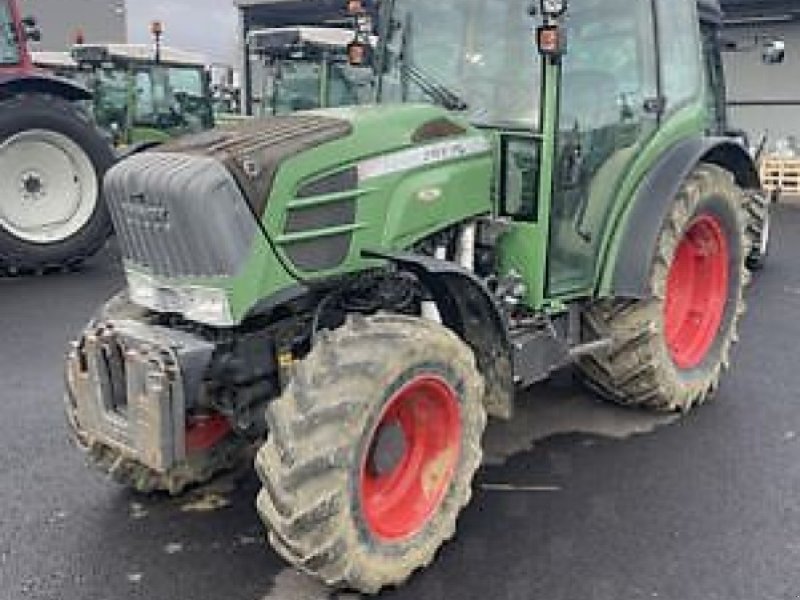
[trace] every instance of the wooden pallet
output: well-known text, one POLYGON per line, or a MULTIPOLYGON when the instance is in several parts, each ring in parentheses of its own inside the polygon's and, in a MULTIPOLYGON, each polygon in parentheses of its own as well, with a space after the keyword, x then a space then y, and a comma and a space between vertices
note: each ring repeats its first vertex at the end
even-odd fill
POLYGON ((760 169, 762 184, 765 190, 771 193, 775 192, 787 195, 800 196, 800 158, 789 158, 767 157, 762 161, 760 169))

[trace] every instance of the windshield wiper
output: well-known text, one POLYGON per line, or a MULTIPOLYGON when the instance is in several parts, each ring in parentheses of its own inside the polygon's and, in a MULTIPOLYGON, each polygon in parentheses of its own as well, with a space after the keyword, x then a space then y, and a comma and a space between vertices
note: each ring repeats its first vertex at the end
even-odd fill
POLYGON ((403 28, 399 60, 402 75, 412 80, 421 90, 448 110, 464 111, 469 108, 468 103, 458 94, 439 82, 433 77, 422 71, 411 62, 410 55, 412 31, 412 16, 410 12, 406 17, 403 28))
POLYGON ((456 93, 416 67, 404 61, 402 67, 405 73, 422 91, 430 96, 448 110, 459 111, 463 111, 468 110, 469 106, 467 102, 456 93))

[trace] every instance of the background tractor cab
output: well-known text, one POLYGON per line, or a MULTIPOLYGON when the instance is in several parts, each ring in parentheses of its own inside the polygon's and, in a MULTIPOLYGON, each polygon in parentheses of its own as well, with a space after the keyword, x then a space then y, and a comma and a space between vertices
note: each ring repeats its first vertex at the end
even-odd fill
POLYGON ((347 48, 352 39, 352 32, 346 29, 326 27, 288 27, 258 30, 250 33, 249 42, 251 51, 262 59, 263 71, 263 83, 259 114, 264 115, 286 114, 301 110, 352 105, 362 102, 371 94, 371 78, 361 69, 354 69, 349 66, 347 58, 347 48))
POLYGON ((95 119, 100 127, 113 133, 117 145, 130 145, 151 142, 161 142, 180 135, 202 131, 213 127, 214 123, 208 77, 203 59, 196 55, 168 47, 158 47, 155 53, 151 45, 119 44, 83 44, 72 47, 72 57, 82 70, 91 70, 95 119))

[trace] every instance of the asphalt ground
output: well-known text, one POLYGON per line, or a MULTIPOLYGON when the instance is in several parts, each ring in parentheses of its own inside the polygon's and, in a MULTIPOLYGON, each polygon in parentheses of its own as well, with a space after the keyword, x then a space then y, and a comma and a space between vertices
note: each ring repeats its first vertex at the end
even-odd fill
MULTIPOLYGON (((443 549, 433 566, 386 599, 621 600, 797 600, 800 594, 800 208, 778 206, 770 267, 755 279, 733 366, 715 400, 682 420, 603 405, 575 384, 569 373, 519 396, 520 415, 512 424, 494 425, 487 438, 487 464, 479 474, 474 500, 461 519, 457 538, 443 549)), ((63 354, 69 340, 77 334, 96 306, 121 285, 121 275, 112 251, 92 260, 81 273, 0 282, 0 600, 63 600, 323 600, 330 595, 313 581, 288 569, 262 541, 262 529, 252 504, 258 487, 254 473, 243 471, 182 499, 139 498, 85 468, 81 455, 69 445, 61 407, 63 354)))

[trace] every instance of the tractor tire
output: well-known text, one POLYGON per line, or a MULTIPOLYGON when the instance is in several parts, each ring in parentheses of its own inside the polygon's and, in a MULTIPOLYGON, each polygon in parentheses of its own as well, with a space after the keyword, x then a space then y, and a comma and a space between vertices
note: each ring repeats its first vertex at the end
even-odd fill
POLYGON ((747 236, 750 243, 750 250, 746 260, 747 267, 752 271, 760 271, 765 267, 768 257, 770 248, 771 220, 771 204, 770 197, 760 191, 756 191, 748 193, 747 212, 747 236))
POLYGON ((620 404, 658 410, 687 412, 710 397, 717 388, 722 372, 729 367, 731 346, 737 339, 738 323, 745 310, 743 292, 749 277, 744 265, 749 243, 746 238, 743 193, 735 184, 730 173, 714 165, 700 165, 686 179, 663 225, 656 247, 650 282, 653 297, 643 300, 611 300, 598 303, 585 312, 585 322, 598 332, 610 333, 613 343, 612 349, 606 353, 583 358, 578 365, 583 380, 603 397, 620 404))
POLYGON ((293 565, 334 587, 373 594, 385 587, 402 584, 416 569, 429 565, 441 545, 454 536, 458 514, 471 498, 471 483, 482 458, 481 441, 487 419, 482 400, 485 385, 470 348, 455 335, 440 325, 417 318, 382 314, 374 317, 351 317, 339 330, 324 333, 307 358, 297 365, 286 391, 267 410, 269 434, 255 461, 263 486, 256 503, 273 548, 293 565))
POLYGON ((79 106, 59 97, 43 94, 20 94, 0 102, 0 210, 0 275, 13 276, 73 268, 98 251, 108 238, 112 230, 109 214, 102 200, 102 177, 115 160, 114 149, 79 106))
MULTIPOLYGON (((88 465, 122 486, 142 494, 165 493, 176 496, 188 489, 208 482, 219 474, 231 470, 242 464, 245 457, 253 455, 248 453, 250 446, 249 442, 230 432, 223 440, 208 451, 189 453, 188 458, 165 473, 160 473, 136 461, 126 457, 116 448, 95 438, 80 425, 73 402, 68 395, 65 402, 66 415, 72 442, 84 452, 88 465)), ((147 311, 132 303, 125 292, 121 292, 108 301, 96 314, 89 327, 91 329, 94 323, 107 319, 146 319, 147 311)))

